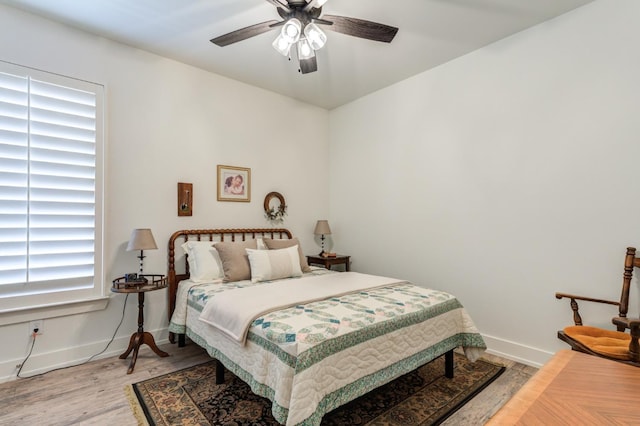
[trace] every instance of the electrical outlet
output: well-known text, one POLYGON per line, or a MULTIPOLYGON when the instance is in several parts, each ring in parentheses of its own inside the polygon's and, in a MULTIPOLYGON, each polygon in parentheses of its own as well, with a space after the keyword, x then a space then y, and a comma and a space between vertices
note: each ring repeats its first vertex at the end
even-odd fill
POLYGON ((39 330, 35 333, 38 335, 42 335, 43 333, 43 328, 44 320, 34 320, 29 323, 29 335, 31 335, 36 329, 39 330))

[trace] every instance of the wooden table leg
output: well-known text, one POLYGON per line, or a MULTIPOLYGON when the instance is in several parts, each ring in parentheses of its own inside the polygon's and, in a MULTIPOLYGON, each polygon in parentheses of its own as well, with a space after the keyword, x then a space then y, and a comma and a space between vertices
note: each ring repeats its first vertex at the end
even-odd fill
POLYGON ((169 354, 159 349, 156 344, 154 338, 151 334, 147 332, 143 332, 143 333, 140 345, 145 344, 149 346, 157 355, 161 357, 165 357, 169 356, 169 354))
POLYGON ((146 344, 160 357, 166 357, 170 355, 158 348, 153 337, 150 333, 144 331, 143 325, 144 321, 143 309, 144 307, 144 292, 140 292, 138 295, 138 331, 131 336, 127 350, 118 357, 121 359, 126 359, 133 350, 133 354, 127 374, 131 374, 133 372, 138 355, 139 350, 141 345, 146 344))

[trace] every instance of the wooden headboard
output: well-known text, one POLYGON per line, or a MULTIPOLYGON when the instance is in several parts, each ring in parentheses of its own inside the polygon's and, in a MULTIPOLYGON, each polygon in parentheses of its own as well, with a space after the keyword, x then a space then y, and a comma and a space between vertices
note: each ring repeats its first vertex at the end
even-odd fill
MULTIPOLYGON (((189 278, 189 271, 188 262, 186 262, 186 255, 179 259, 182 266, 176 269, 176 255, 175 251, 176 245, 180 246, 187 241, 210 241, 213 243, 224 241, 242 241, 265 237, 277 239, 292 238, 292 234, 289 230, 282 228, 241 228, 237 229, 210 229, 182 230, 174 232, 169 239, 168 250, 168 309, 169 321, 175 308, 175 304, 176 294, 179 282, 189 278), (185 271, 181 273, 176 271, 185 271)), ((170 339, 173 343, 173 338, 171 335, 170 339)))

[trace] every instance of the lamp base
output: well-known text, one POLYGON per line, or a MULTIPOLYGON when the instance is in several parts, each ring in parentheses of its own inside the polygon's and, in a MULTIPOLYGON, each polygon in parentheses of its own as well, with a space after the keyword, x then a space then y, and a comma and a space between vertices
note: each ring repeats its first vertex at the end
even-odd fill
POLYGON ((136 257, 140 258, 139 259, 139 274, 140 278, 143 278, 143 260, 145 257, 143 253, 143 250, 140 250, 140 255, 136 257))
POLYGON ((321 253, 320 251, 319 256, 323 257, 325 254, 324 247, 324 243, 325 237, 323 233, 321 236, 321 253))

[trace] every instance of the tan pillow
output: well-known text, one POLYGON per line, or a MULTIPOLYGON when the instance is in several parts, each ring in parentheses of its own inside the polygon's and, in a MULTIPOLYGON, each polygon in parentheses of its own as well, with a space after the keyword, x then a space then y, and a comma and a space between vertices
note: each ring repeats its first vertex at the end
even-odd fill
POLYGON ((294 237, 295 238, 289 239, 279 239, 263 238, 265 245, 270 249, 281 249, 291 247, 298 245, 298 252, 300 260, 300 265, 302 272, 310 272, 311 270, 304 255, 300 244, 298 239, 294 237))
POLYGON ((251 271, 247 253, 245 249, 257 249, 257 244, 256 240, 246 240, 248 241, 225 242, 220 242, 213 245, 217 251, 220 257, 223 269, 225 282, 247 280, 251 278, 251 271))

